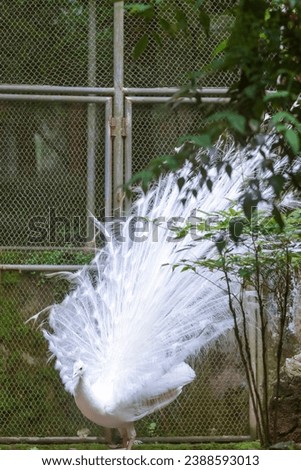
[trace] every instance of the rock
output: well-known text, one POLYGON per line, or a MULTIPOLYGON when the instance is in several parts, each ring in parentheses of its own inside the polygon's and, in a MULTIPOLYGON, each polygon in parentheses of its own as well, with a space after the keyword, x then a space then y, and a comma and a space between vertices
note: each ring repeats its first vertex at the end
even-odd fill
POLYGON ((296 448, 295 443, 294 441, 288 441, 284 442, 277 442, 277 443, 272 445, 269 449, 272 450, 292 450, 296 448))
MULTIPOLYGON (((282 376, 281 385, 279 390, 278 407, 277 427, 275 441, 284 442, 294 441, 295 442, 301 442, 301 377, 295 376, 292 380, 291 376, 282 376)), ((273 437, 273 424, 276 407, 276 401, 275 396, 270 405, 270 413, 271 433, 273 437)))
POLYGON ((77 436, 81 438, 85 438, 90 434, 90 430, 88 428, 84 428, 77 431, 77 436))
POLYGON ((285 362, 285 373, 286 373, 288 377, 292 378, 297 377, 301 377, 301 354, 298 354, 290 358, 287 358, 285 362))

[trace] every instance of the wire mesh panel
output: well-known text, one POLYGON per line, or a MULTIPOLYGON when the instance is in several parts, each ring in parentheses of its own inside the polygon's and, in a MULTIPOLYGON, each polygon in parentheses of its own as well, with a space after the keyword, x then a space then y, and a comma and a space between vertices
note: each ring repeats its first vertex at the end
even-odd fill
MULTIPOLYGON (((105 431, 83 417, 77 408, 72 397, 64 389, 53 362, 47 363, 48 356, 46 342, 33 322, 25 323, 32 315, 54 302, 60 302, 68 289, 68 283, 57 278, 47 278, 42 274, 35 272, 22 273, 17 271, 6 271, 1 273, 0 290, 0 375, 1 379, 0 396, 0 435, 5 436, 75 436, 77 432, 85 428, 89 429, 91 435, 99 435, 105 431)), ((242 369, 232 342, 228 339, 199 358, 192 365, 196 370, 198 377, 193 384, 186 387, 177 402, 137 423, 138 436, 172 436, 248 434, 248 394, 242 369)))
MULTIPOLYGON (((141 102, 135 101, 132 107, 132 117, 131 136, 132 142, 131 155, 126 155, 126 158, 131 158, 132 173, 138 172, 149 164, 150 160, 158 156, 174 154, 175 146, 179 144, 179 136, 196 134, 204 125, 204 118, 206 114, 206 108, 201 108, 189 103, 182 103, 172 110, 167 104, 153 103, 144 103, 143 98, 141 102)), ((225 105, 213 103, 206 106, 213 106, 217 111, 223 109, 225 105)))
POLYGON ((105 110, 103 104, 55 103, 32 103, 22 102, 14 103, 0 102, 1 115, 0 164, 0 213, 1 217, 0 234, 0 246, 74 246, 81 246, 87 242, 87 206, 92 205, 88 198, 94 197, 96 215, 103 217, 104 199, 104 142, 105 110), (89 106, 95 107, 96 132, 95 137, 95 171, 93 175, 95 182, 95 194, 87 194, 88 112, 89 106))
POLYGON ((132 128, 132 168, 133 174, 139 171, 147 165, 151 159, 157 156, 170 154, 173 150, 179 136, 183 134, 193 132, 198 126, 200 117, 198 111, 189 105, 184 105, 174 112, 170 112, 164 104, 150 104, 136 103, 133 105, 132 128))
MULTIPOLYGON (((211 19, 210 36, 206 35, 204 28, 199 20, 198 12, 193 3, 173 1, 158 2, 157 8, 158 16, 169 24, 171 29, 176 20, 177 9, 181 8, 185 16, 187 24, 185 31, 178 32, 173 36, 167 34, 160 26, 160 21, 150 21, 146 24, 139 16, 127 13, 125 17, 125 84, 129 87, 169 87, 182 85, 188 81, 188 74, 200 70, 212 60, 212 54, 217 45, 228 36, 230 27, 234 19, 231 9, 236 2, 235 0, 209 1, 204 2, 205 8, 211 19), (133 60, 133 50, 137 42, 146 34, 148 38, 148 46, 138 60, 133 60), (159 44, 156 40, 156 34, 161 38, 159 44)), ((226 86, 230 85, 234 77, 232 73, 212 74, 209 79, 199 82, 201 86, 226 86)), ((132 2, 124 2, 126 6, 132 2)))
POLYGON ((140 435, 145 436, 215 436, 230 435, 245 436, 249 435, 249 422, 248 418, 249 404, 249 396, 245 378, 237 352, 230 335, 226 342, 214 346, 191 363, 198 376, 192 384, 184 388, 178 400, 167 407, 145 418, 137 426, 140 435))
POLYGON ((82 86, 111 86, 113 81, 113 3, 109 0, 104 0, 100 2, 81 0, 28 0, 24 1, 16 0, 1 0, 0 5, 1 31, 0 58, 1 67, 0 76, 0 83, 82 86), (95 83, 89 83, 89 69, 96 67, 95 78, 95 83), (95 49, 94 57, 90 52, 95 49))

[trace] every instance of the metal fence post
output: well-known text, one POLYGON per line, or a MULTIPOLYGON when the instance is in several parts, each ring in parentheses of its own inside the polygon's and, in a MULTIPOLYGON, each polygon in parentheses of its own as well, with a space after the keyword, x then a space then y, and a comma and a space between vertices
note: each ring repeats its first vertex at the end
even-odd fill
MULTIPOLYGON (((253 295, 247 289, 245 292, 245 307, 248 311, 249 317, 250 317, 249 328, 248 335, 249 333, 249 342, 251 358, 251 366, 254 372, 255 377, 258 385, 258 351, 258 332, 257 311, 257 307, 258 307, 253 295)), ((255 411, 250 394, 249 401, 249 425, 250 435, 253 439, 257 439, 257 426, 256 415, 255 411)))
POLYGON ((111 129, 110 125, 112 117, 112 98, 109 98, 106 103, 105 116, 105 217, 110 217, 112 214, 112 183, 113 179, 112 174, 112 148, 111 133, 111 129))
MULTIPOLYGON (((88 244, 94 241, 94 225, 91 221, 90 214, 95 215, 95 167, 96 145, 96 133, 97 129, 96 122, 96 103, 89 103, 87 111, 87 197, 87 230, 88 244)), ((96 87, 96 0, 89 0, 89 15, 88 38, 88 86, 92 87, 96 87)))
POLYGON ((122 129, 124 114, 124 94, 123 90, 124 62, 124 1, 114 3, 114 87, 115 91, 114 108, 115 127, 114 140, 114 144, 113 159, 114 157, 113 170, 114 186, 113 209, 115 214, 117 214, 121 211, 122 205, 123 164, 123 155, 124 151, 123 146, 124 145, 122 133, 122 129))

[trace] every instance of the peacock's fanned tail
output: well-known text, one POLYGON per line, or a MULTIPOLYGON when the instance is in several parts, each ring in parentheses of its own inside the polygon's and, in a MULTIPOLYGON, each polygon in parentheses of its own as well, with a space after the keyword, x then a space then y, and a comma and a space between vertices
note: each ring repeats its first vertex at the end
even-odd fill
POLYGON ((237 151, 230 145, 222 157, 232 162, 233 170, 231 179, 225 174, 218 175, 213 169, 211 177, 214 182, 214 189, 211 193, 206 186, 198 189, 196 198, 190 189, 198 186, 198 176, 189 177, 191 170, 189 162, 178 174, 168 174, 162 177, 147 194, 140 194, 132 206, 128 217, 105 225, 106 244, 97 254, 91 264, 75 274, 68 275, 74 286, 62 303, 52 306, 49 317, 49 328, 44 328, 44 334, 49 343, 49 349, 56 359, 56 365, 66 389, 74 395, 77 382, 73 377, 74 364, 78 361, 84 362, 91 383, 98 379, 106 402, 128 404, 128 414, 132 403, 140 402, 140 412, 133 412, 136 420, 152 409, 151 402, 161 394, 167 403, 181 391, 181 387, 194 379, 194 372, 184 361, 225 332, 233 324, 228 309, 228 298, 221 274, 200 268, 197 273, 190 270, 173 269, 185 258, 196 260, 212 254, 214 245, 211 241, 194 241, 191 234, 179 239, 172 227, 186 224, 197 208, 206 213, 227 209, 239 196, 242 185, 256 163, 256 159, 246 162, 242 151, 237 151), (180 190, 176 180, 182 175, 186 181, 180 190))

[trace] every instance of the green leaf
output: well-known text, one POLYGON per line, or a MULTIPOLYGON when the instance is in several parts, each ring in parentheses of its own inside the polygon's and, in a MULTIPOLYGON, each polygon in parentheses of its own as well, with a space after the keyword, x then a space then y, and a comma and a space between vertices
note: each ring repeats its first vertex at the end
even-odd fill
POLYGON ((207 37, 209 36, 210 28, 210 17, 203 8, 200 8, 199 11, 199 21, 204 30, 205 33, 207 37))
POLYGON ((264 102, 268 102, 273 100, 281 98, 285 98, 289 96, 290 96, 290 94, 288 90, 282 90, 280 91, 272 92, 267 94, 263 99, 264 102))
POLYGON ((232 168, 231 164, 227 163, 225 167, 225 170, 229 177, 231 177, 232 172, 232 168))
POLYGON ((199 8, 201 7, 205 0, 196 0, 195 3, 196 7, 199 8))
POLYGON ((275 193, 277 196, 280 195, 281 191, 283 190, 286 179, 281 175, 277 174, 273 174, 269 179, 269 183, 272 187, 274 189, 275 193))
POLYGON ((221 111, 223 112, 217 112, 208 117, 206 120, 208 123, 213 122, 224 121, 228 121, 231 127, 237 131, 241 134, 245 134, 246 124, 246 119, 243 115, 233 112, 225 111, 221 111))
POLYGON ((123 7, 131 14, 136 14, 146 16, 148 16, 151 10, 153 10, 153 6, 149 4, 137 3, 130 3, 132 4, 127 4, 123 7))
POLYGON ((133 185, 137 184, 137 183, 141 185, 143 191, 146 192, 148 189, 149 185, 155 176, 151 170, 144 170, 140 172, 135 174, 134 174, 128 182, 126 186, 126 194, 131 197, 131 191, 130 187, 133 185))
POLYGON ((205 167, 201 166, 200 168, 200 172, 203 178, 206 179, 207 177, 207 171, 205 167))
POLYGON ((182 31, 186 32, 188 28, 188 23, 187 18, 185 14, 182 10, 178 8, 176 11, 176 18, 178 25, 179 30, 184 30, 182 31))
POLYGON ((134 59, 137 60, 142 54, 146 49, 148 45, 148 34, 147 36, 146 34, 142 36, 136 44, 134 48, 133 55, 134 59))
POLYGON ((292 149, 294 153, 294 154, 298 154, 298 153, 300 149, 300 141, 298 133, 296 132, 292 129, 287 129, 284 134, 284 137, 285 139, 292 149))
POLYGON ((182 266, 181 272, 185 272, 186 271, 191 270, 195 272, 196 268, 192 266, 187 265, 183 267, 182 266))
POLYGON ((208 148, 209 147, 213 144, 212 143, 210 135, 206 134, 202 134, 200 135, 189 135, 183 136, 179 139, 179 143, 183 143, 188 141, 197 146, 202 147, 208 148))
POLYGON ((244 196, 243 201, 243 205, 242 203, 244 213, 246 216, 248 220, 252 220, 252 217, 256 208, 257 208, 258 202, 253 198, 251 193, 246 193, 244 196))
POLYGON ((230 113, 227 118, 229 122, 235 130, 237 130, 239 133, 244 134, 246 126, 246 118, 242 115, 234 113, 230 113))
MULTIPOLYGON (((175 170, 177 170, 179 166, 179 162, 177 158, 173 155, 167 155, 161 157, 160 160, 163 166, 163 168, 174 171, 175 170)), ((159 177, 159 174, 158 175, 159 177)))
POLYGON ((236 242, 238 242, 240 237, 242 234, 246 225, 246 219, 241 217, 233 217, 229 222, 229 229, 230 237, 236 242))
POLYGON ((155 31, 152 31, 152 35, 155 41, 159 46, 160 47, 164 46, 163 45, 162 39, 160 35, 155 31))
POLYGON ((243 89, 243 94, 247 96, 249 98, 254 99, 256 96, 258 92, 258 88, 257 84, 253 84, 248 86, 243 89))
POLYGON ((250 278, 250 274, 249 270, 248 270, 245 268, 242 268, 238 269, 238 275, 243 278, 249 279, 250 278))
POLYGON ((224 51, 227 47, 228 43, 228 39, 225 39, 219 43, 213 51, 212 56, 213 57, 215 57, 224 51))
POLYGON ((279 225, 280 229, 283 229, 284 227, 284 222, 281 214, 279 210, 276 206, 274 206, 272 212, 272 214, 274 218, 278 225, 279 225))
POLYGON ((159 22, 163 30, 171 36, 174 37, 177 31, 177 26, 174 24, 164 19, 165 18, 160 18, 159 22))
POLYGON ((298 120, 292 113, 284 111, 279 111, 281 112, 277 112, 273 117, 272 115, 272 122, 277 126, 284 121, 285 122, 293 124, 300 132, 301 130, 301 124, 298 120))
POLYGON ((212 191, 213 183, 211 179, 207 179, 206 182, 207 187, 210 192, 212 191))
POLYGON ((185 178, 183 177, 181 177, 177 179, 177 183, 179 190, 180 191, 185 183, 185 178))
POLYGON ((226 242, 225 239, 222 239, 218 241, 217 240, 215 244, 217 249, 220 254, 222 254, 223 251, 226 246, 226 242))

